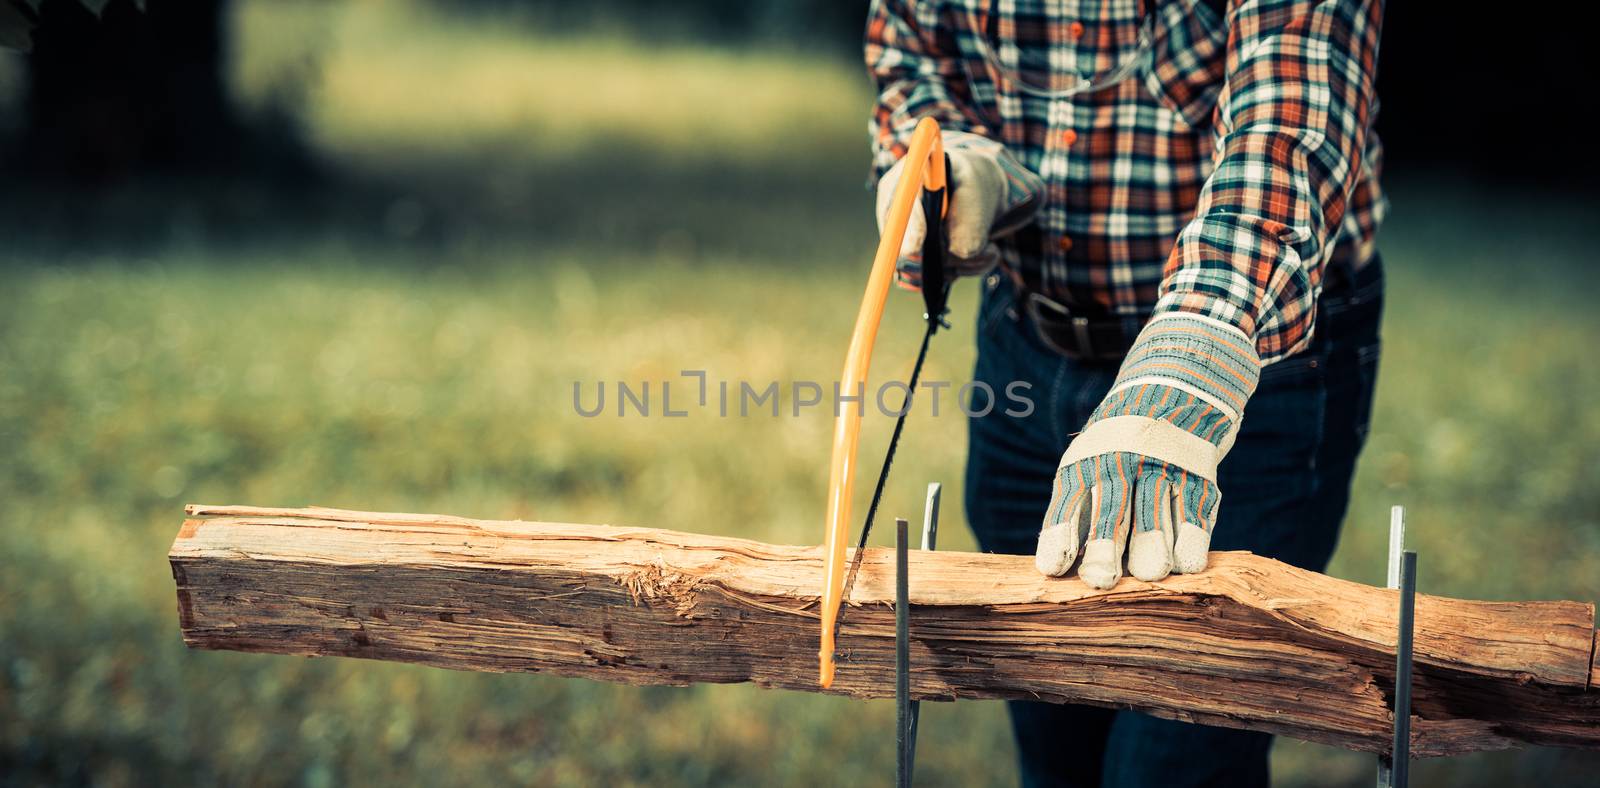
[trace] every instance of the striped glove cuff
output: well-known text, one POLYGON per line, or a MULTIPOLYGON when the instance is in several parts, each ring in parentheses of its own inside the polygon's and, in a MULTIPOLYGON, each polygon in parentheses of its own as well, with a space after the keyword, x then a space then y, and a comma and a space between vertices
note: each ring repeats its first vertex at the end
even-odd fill
POLYGON ((1246 403, 1258 384, 1261 364, 1251 341, 1239 329, 1215 319, 1189 313, 1176 312, 1159 314, 1144 327, 1126 358, 1111 389, 1069 451, 1079 457, 1095 456, 1106 451, 1133 451, 1177 465, 1209 479, 1215 479, 1215 466, 1232 446, 1246 403))

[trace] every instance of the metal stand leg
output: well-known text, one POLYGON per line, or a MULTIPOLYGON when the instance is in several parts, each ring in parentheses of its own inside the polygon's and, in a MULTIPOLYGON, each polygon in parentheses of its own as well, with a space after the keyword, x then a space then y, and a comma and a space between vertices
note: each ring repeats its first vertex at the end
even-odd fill
POLYGON ((912 757, 912 717, 909 682, 908 524, 904 518, 896 518, 896 525, 896 734, 897 748, 896 785, 900 788, 908 788, 911 783, 912 757))
POLYGON ((1399 635, 1395 690, 1395 721, 1392 748, 1392 786, 1404 788, 1408 785, 1409 761, 1409 721, 1411 708, 1414 614, 1417 552, 1405 551, 1400 581, 1399 635))
POLYGON ((1399 505, 1391 507, 1391 514, 1389 536, 1387 580, 1387 587, 1391 589, 1400 589, 1400 575, 1404 542, 1405 530, 1404 507, 1399 505))
POLYGON ((1417 553, 1404 550, 1404 507, 1394 506, 1391 510, 1387 587, 1399 590, 1394 725, 1390 755, 1379 755, 1377 781, 1378 788, 1407 788, 1409 775, 1409 722, 1411 707, 1415 591, 1417 553))
MULTIPOLYGON (((920 702, 910 700, 909 672, 910 668, 909 651, 908 548, 905 521, 897 518, 896 633, 897 638, 896 661, 897 736, 897 786, 905 787, 910 786, 914 770, 915 754, 920 714, 920 702)), ((942 487, 939 483, 931 483, 928 488, 920 549, 930 551, 935 549, 942 487)))
POLYGON ((921 544, 921 549, 927 551, 936 550, 936 544, 942 485, 936 482, 929 484, 927 492, 924 523, 921 544))

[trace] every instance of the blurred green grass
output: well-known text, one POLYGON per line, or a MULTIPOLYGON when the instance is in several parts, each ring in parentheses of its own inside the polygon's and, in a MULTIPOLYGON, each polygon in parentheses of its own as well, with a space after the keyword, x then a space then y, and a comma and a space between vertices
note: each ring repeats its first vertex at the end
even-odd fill
MULTIPOLYGON (((189 652, 181 645, 165 553, 187 502, 333 506, 659 526, 803 544, 818 540, 830 413, 790 417, 580 418, 572 410, 573 381, 659 381, 702 368, 714 379, 830 380, 837 374, 873 236, 863 176, 865 89, 848 65, 779 53, 547 39, 439 22, 408 4, 315 5, 248 3, 236 81, 269 92, 294 30, 321 30, 327 69, 303 107, 311 137, 328 159, 449 204, 528 218, 527 237, 457 230, 422 243, 331 232, 266 244, 178 238, 158 251, 63 259, 0 246, 0 776, 0 782, 300 784, 393 783, 674 784, 879 782, 892 768, 891 706, 743 687, 629 688, 543 677, 466 674, 370 662, 189 652), (607 74, 585 84, 583 69, 563 71, 562 121, 539 127, 547 84, 524 72, 589 53, 606 60, 607 74), (427 113, 429 102, 496 62, 521 75, 502 86, 527 106, 512 113, 492 80, 427 113), (749 72, 777 79, 782 102, 738 94, 749 72), (636 74, 660 78, 650 91, 613 94, 636 74)), ((1425 592, 1489 599, 1600 598, 1600 367, 1592 358, 1600 321, 1580 286, 1593 256, 1581 234, 1591 207, 1530 200, 1491 208, 1469 187, 1399 183, 1384 246, 1391 282, 1377 412, 1333 574, 1371 583, 1382 579, 1388 505, 1407 505, 1425 592)), ((928 704, 918 774, 929 785, 1000 785, 1016 779, 1002 706, 994 703, 928 704)), ((919 512, 922 483, 942 479, 958 501, 966 429, 949 411, 939 419, 920 412, 908 430, 884 512, 919 512)), ((1419 763, 1418 784, 1521 784, 1593 774, 1594 756, 1532 750, 1419 763)), ((1366 784, 1371 758, 1285 740, 1274 751, 1282 784, 1366 784)), ((956 295, 957 330, 938 338, 927 375, 962 382, 972 363, 970 283, 956 295)), ((877 379, 902 374, 914 348, 918 304, 898 293, 880 343, 877 379)), ((945 545, 970 550, 958 507, 948 509, 945 545)), ((869 418, 863 457, 881 453, 888 420, 869 418)))
POLYGON ((486 25, 483 18, 442 15, 436 5, 405 0, 328 5, 302 2, 241 4, 236 22, 252 32, 235 61, 234 76, 243 100, 260 105, 282 95, 283 78, 313 64, 319 75, 307 113, 317 144, 346 156, 371 153, 435 156, 442 150, 500 157, 564 156, 617 147, 639 147, 671 158, 724 163, 733 160, 771 164, 773 147, 782 146, 802 167, 806 155, 862 132, 866 116, 838 112, 840 97, 852 97, 866 107, 867 81, 863 70, 801 52, 752 47, 738 53, 735 72, 727 50, 597 31, 576 38, 532 26, 525 20, 486 25))

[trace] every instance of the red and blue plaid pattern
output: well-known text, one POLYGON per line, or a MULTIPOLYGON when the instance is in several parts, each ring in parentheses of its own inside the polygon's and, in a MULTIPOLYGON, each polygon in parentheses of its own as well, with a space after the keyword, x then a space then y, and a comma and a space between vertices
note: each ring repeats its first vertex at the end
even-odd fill
POLYGON ((1263 363, 1294 353, 1308 342, 1325 270, 1366 265, 1385 206, 1378 182, 1382 148, 1370 128, 1377 108, 1374 86, 1383 0, 1228 0, 1220 17, 1205 0, 1133 0, 877 0, 869 16, 865 56, 880 91, 871 126, 879 175, 901 156, 917 119, 931 115, 944 127, 998 140, 1044 183, 1044 204, 1034 224, 1000 242, 1003 265, 1028 286, 1068 303, 1091 304, 1117 316, 1189 311, 1223 320, 1253 338, 1263 363), (1111 72, 1141 53, 1140 32, 1148 16, 1152 54, 1132 78, 1066 99, 1042 97, 1024 85, 1058 89, 1111 72))

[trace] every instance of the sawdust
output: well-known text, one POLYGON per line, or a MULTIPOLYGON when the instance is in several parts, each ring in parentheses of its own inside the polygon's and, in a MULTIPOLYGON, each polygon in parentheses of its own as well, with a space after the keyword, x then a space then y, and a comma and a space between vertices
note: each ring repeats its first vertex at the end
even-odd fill
POLYGON ((698 590, 703 582, 701 578, 674 570, 658 559, 654 563, 639 567, 622 576, 619 581, 628 591, 633 603, 637 605, 665 603, 671 605, 677 616, 689 618, 698 602, 698 590))

